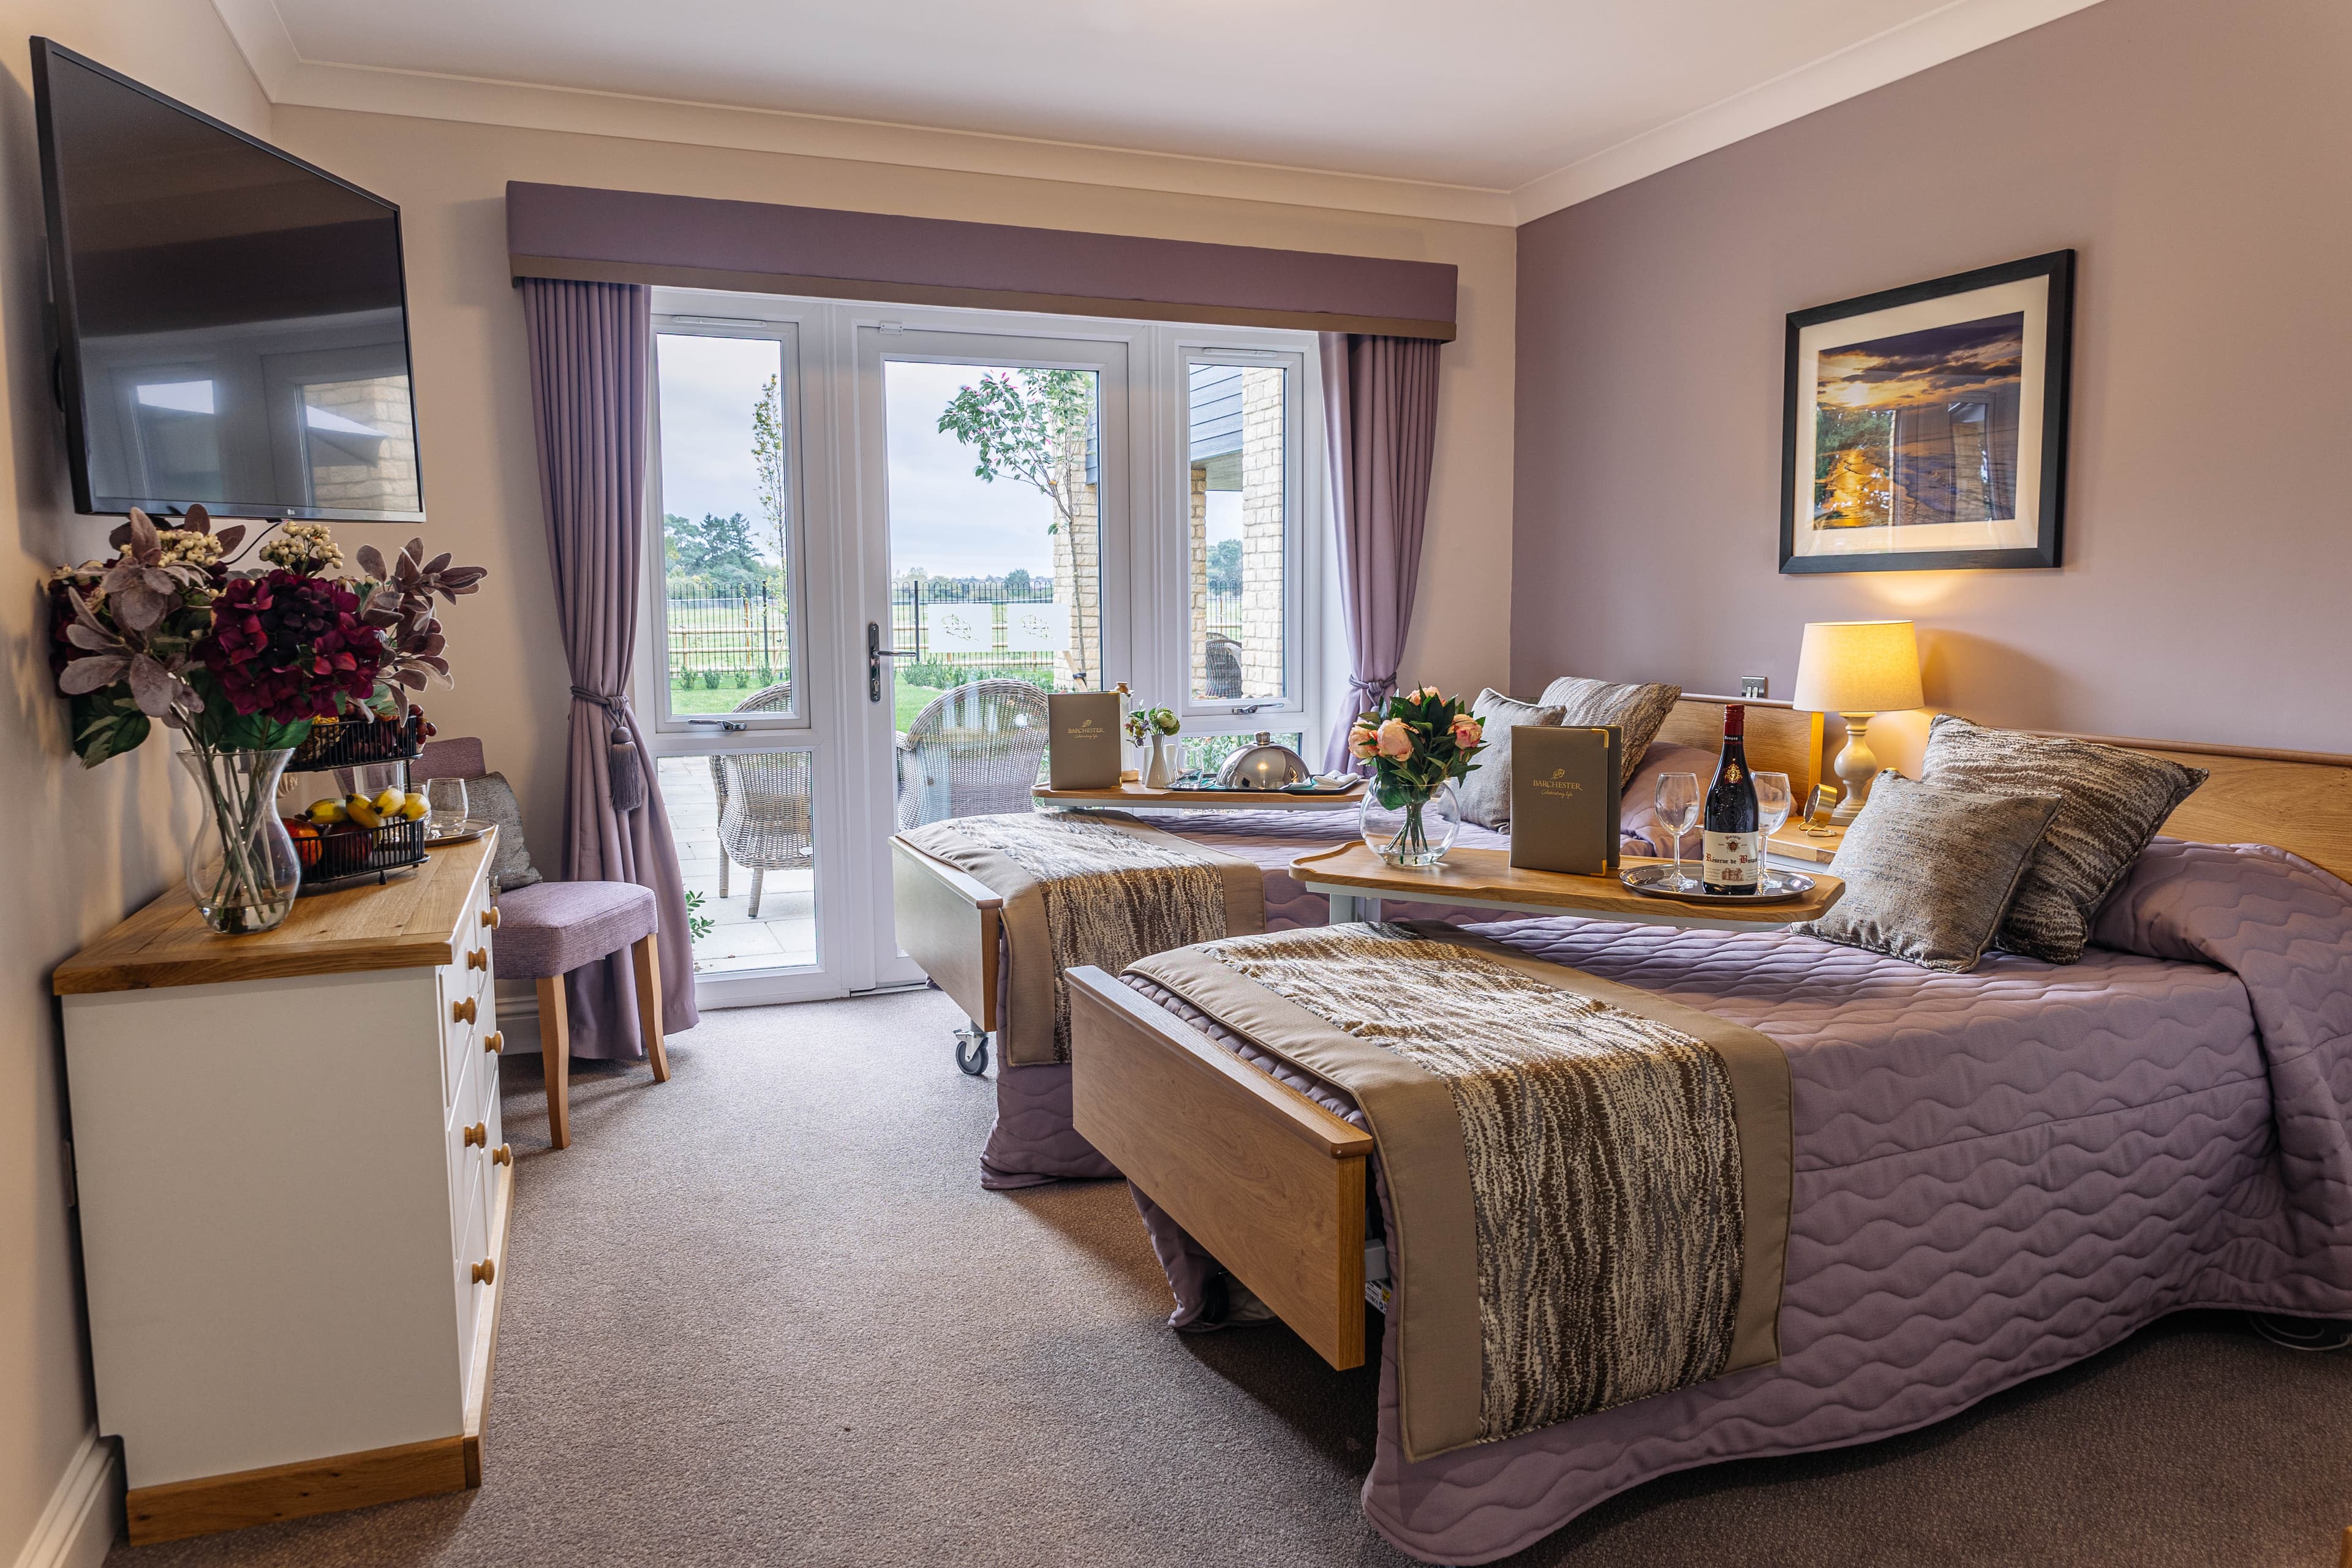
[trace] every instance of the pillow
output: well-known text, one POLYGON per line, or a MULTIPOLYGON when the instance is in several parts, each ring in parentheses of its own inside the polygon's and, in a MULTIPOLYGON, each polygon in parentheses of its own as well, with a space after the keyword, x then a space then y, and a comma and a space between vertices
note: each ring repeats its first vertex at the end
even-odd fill
POLYGON ((1617 684, 1565 677, 1551 682, 1539 700, 1543 705, 1561 708, 1560 724, 1580 726, 1618 724, 1623 731, 1624 756, 1620 784, 1630 782, 1682 690, 1679 687, 1661 684, 1617 684))
POLYGON ((2059 795, 2006 795, 1939 787, 1889 773, 1879 774, 1864 807, 1847 830, 1828 870, 1846 881, 1844 895, 1822 918, 1791 928, 1804 935, 1901 959, 1931 969, 1962 973, 1973 968, 1992 937, 2062 802, 2059 795))
POLYGON ((499 829, 498 847, 491 868, 492 887, 499 891, 509 890, 541 882, 544 879, 532 863, 524 837, 519 805, 509 784, 501 773, 493 772, 465 781, 469 817, 493 822, 499 829))
POLYGON ((2060 795, 2063 802, 1993 941, 2001 949, 2063 964, 2079 961, 2099 910, 2173 810, 2209 776, 2206 771, 2111 746, 1979 727, 1952 714, 1938 714, 1933 721, 1921 773, 1926 783, 1987 793, 2060 795))
MULTIPOLYGON (((1655 799, 1658 779, 1667 773, 1688 773, 1697 777, 1703 796, 1719 760, 1717 754, 1697 748, 1667 742, 1652 744, 1640 768, 1623 789, 1621 811, 1621 833, 1629 840, 1638 841, 1643 847, 1636 849, 1628 845, 1626 852, 1662 858, 1673 858, 1672 837, 1656 824, 1655 799)), ((1695 827, 1685 840, 1685 854, 1696 857, 1699 849, 1698 828, 1695 827)))
POLYGON ((1508 831, 1510 813, 1511 728, 1516 725, 1559 726, 1563 709, 1522 702, 1486 688, 1472 705, 1472 715, 1483 727, 1485 746, 1456 790, 1465 818, 1490 829, 1508 831))

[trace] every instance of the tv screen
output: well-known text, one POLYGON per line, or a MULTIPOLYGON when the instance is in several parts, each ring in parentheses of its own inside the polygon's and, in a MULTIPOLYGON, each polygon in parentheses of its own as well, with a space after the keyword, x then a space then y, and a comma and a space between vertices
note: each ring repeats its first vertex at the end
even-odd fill
POLYGON ((168 511, 197 502, 227 516, 404 521, 424 517, 412 400, 398 207, 47 40, 34 39, 32 63, 75 504, 81 512, 168 511))

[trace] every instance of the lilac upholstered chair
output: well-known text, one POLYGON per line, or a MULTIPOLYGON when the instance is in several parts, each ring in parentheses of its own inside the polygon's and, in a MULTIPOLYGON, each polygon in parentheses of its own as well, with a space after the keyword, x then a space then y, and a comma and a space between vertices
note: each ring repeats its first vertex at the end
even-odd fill
MULTIPOLYGON (((652 891, 629 882, 541 882, 493 894, 498 974, 536 981, 551 1142, 558 1149, 569 1146, 568 1105, 569 1030, 564 974, 631 947, 641 1028, 656 1082, 666 1081, 669 1074, 663 1037, 656 907, 652 891)), ((474 737, 428 742, 412 767, 412 777, 477 779, 488 772, 482 743, 474 737)))

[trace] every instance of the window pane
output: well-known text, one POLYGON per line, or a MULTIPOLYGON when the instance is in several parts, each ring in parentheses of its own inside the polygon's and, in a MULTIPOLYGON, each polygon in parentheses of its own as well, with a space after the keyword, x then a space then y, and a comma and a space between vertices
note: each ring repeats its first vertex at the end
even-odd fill
POLYGON ((892 646, 912 656, 892 662, 898 823, 908 826, 946 817, 1025 810, 1042 765, 1045 737, 1044 692, 1100 689, 1102 636, 1100 463, 1097 427, 1099 376, 1092 371, 892 361, 885 362, 892 646))
POLYGON ((660 466, 664 518, 665 611, 669 668, 668 713, 704 714, 741 710, 788 715, 796 711, 791 668, 789 560, 788 390, 783 384, 781 344, 773 341, 667 333, 658 336, 660 466))
POLYGON ((697 973, 723 973, 816 963, 812 752, 799 750, 760 753, 663 757, 656 773, 676 841, 689 906, 691 947, 697 973))
POLYGON ((1194 363, 1190 368, 1190 517, 1191 679, 1195 699, 1259 700, 1286 698, 1287 584, 1286 579, 1287 529, 1286 368, 1194 363))

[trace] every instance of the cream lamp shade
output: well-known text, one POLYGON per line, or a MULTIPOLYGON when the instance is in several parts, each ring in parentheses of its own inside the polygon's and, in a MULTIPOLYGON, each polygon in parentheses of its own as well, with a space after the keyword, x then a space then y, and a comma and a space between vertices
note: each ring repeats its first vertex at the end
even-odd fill
POLYGON ((1914 622, 1906 621, 1812 623, 1805 625, 1792 703, 1800 710, 1843 713, 1847 721, 1847 741, 1832 765, 1844 788, 1832 822, 1848 826, 1866 804, 1879 765, 1867 742, 1868 720, 1874 714, 1920 708, 1924 702, 1914 622))
POLYGON ((1909 621, 1811 623, 1804 626, 1792 705, 1809 711, 1868 714, 1915 709, 1924 705, 1915 626, 1909 621))

